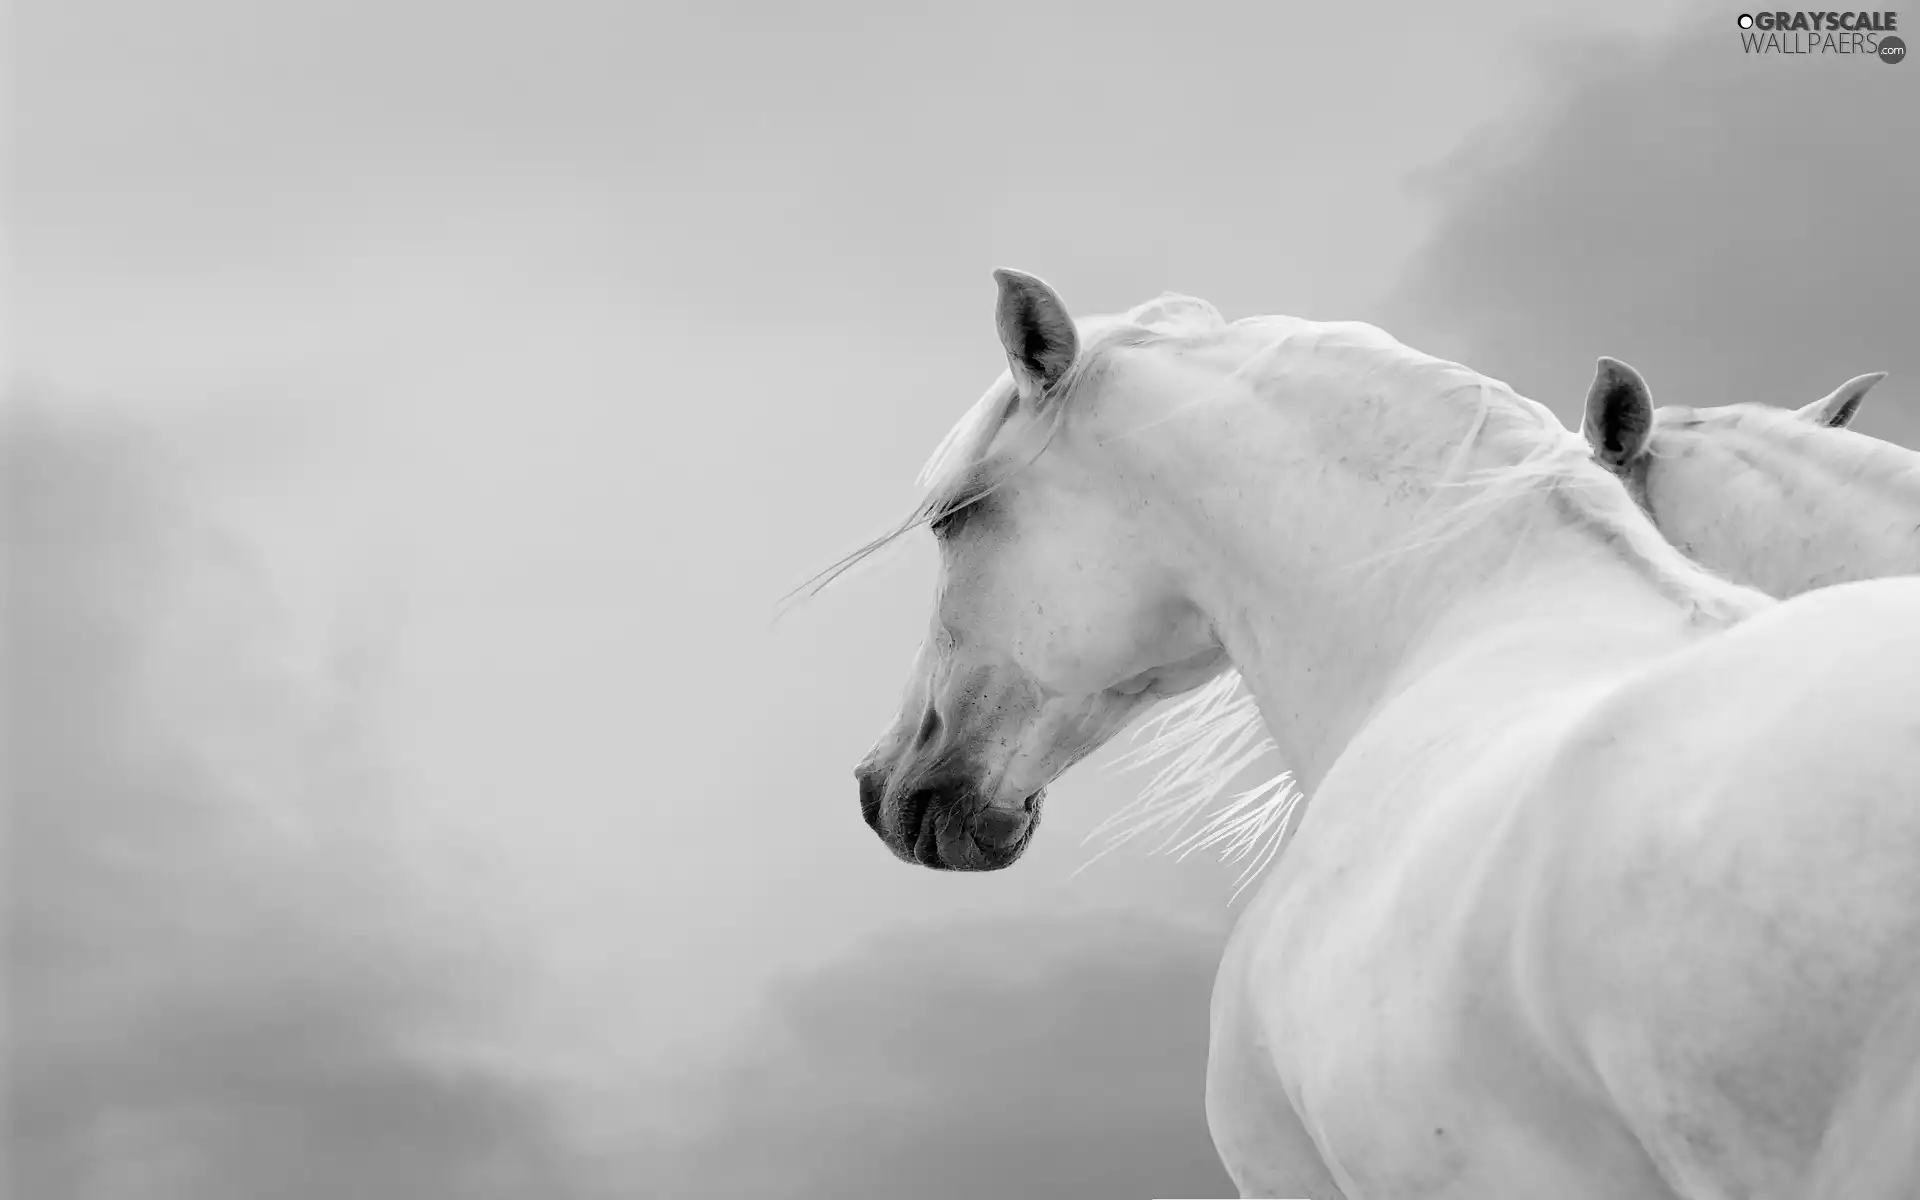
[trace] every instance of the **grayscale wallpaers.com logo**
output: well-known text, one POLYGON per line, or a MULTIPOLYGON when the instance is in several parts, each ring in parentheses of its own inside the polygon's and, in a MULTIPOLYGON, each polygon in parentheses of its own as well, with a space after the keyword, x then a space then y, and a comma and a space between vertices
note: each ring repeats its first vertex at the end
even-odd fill
POLYGON ((1903 62, 1906 52, 1905 42, 1897 35, 1897 12, 1766 12, 1741 15, 1736 19, 1745 53, 1793 55, 1826 54, 1854 55, 1887 63, 1903 62))

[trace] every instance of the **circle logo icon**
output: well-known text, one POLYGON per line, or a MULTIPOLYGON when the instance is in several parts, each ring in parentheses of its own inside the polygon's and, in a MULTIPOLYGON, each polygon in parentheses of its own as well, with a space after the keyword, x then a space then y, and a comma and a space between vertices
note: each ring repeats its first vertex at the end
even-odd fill
POLYGON ((1887 63, 1897 63, 1903 61, 1906 53, 1905 42, 1899 36, 1889 36, 1880 40, 1877 51, 1880 61, 1887 63))
POLYGON ((1737 24, 1740 29, 1750 29, 1754 23, 1754 18, 1749 14, 1741 14, 1737 19, 1737 24))

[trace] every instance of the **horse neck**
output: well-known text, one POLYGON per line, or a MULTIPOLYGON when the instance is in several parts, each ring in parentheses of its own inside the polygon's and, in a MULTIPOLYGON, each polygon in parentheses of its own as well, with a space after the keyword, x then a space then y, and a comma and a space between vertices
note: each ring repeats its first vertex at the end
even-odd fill
MULTIPOLYGON (((1196 555, 1190 591, 1253 693, 1289 768, 1310 793, 1381 702, 1432 670, 1491 647, 1575 657, 1603 668, 1623 646, 1648 650, 1704 633, 1701 603, 1728 621, 1743 614, 1748 592, 1720 587, 1668 550, 1650 527, 1645 534, 1678 565, 1669 579, 1622 548, 1617 530, 1597 528, 1542 489, 1519 491, 1434 546, 1407 548, 1435 512, 1475 501, 1470 488, 1436 488, 1447 453, 1427 465, 1405 461, 1418 439, 1383 439, 1398 448, 1395 462, 1369 461, 1351 452, 1378 439, 1348 439, 1345 451, 1300 457, 1271 451, 1287 444, 1272 425, 1244 412, 1208 427, 1223 449, 1206 458, 1204 472, 1180 476, 1205 480, 1168 502, 1187 518, 1178 533, 1196 555), (1697 581, 1712 594, 1704 600, 1689 591, 1697 581)), ((1377 411, 1356 418, 1377 423, 1377 411)))
POLYGON ((1881 440, 1841 431, 1813 432, 1791 442, 1763 434, 1737 440, 1730 455, 1719 457, 1720 471, 1702 473, 1700 494, 1675 494, 1661 513, 1659 496, 1650 496, 1663 530, 1708 567, 1782 598, 1837 583, 1920 572, 1920 454, 1881 440))

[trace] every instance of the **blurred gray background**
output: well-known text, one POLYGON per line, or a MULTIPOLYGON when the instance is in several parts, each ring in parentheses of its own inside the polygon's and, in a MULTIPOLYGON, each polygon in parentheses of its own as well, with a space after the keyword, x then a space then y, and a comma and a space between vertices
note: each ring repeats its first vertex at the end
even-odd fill
POLYGON ((1122 851, 1084 872, 1086 832, 1141 784, 1094 760, 1062 781, 1032 854, 1006 874, 947 877, 894 862, 859 821, 850 769, 890 716, 930 603, 931 545, 913 539, 775 624, 778 596, 901 513, 925 454, 1003 365, 990 323, 994 265, 1036 271, 1089 314, 1178 289, 1225 311, 1370 320, 1574 416, 1598 353, 1632 361, 1664 402, 1801 404, 1864 370, 1890 370, 1856 428, 1920 446, 1918 66, 1742 54, 1731 7, 1643 1, 1551 11, 1515 0, 1438 5, 767 4, 17 0, 11 9, 8 408, 5 442, 7 1195, 27 1200, 710 1196, 877 1197, 1227 1195, 1201 1112, 1208 988, 1230 914, 1230 869, 1122 851))

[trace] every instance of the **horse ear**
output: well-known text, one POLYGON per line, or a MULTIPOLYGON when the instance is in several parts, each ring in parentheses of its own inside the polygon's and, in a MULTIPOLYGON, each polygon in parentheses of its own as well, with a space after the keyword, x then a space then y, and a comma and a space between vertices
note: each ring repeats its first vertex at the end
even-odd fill
POLYGON ((1004 268, 992 272, 999 289, 996 311, 996 329, 1008 357, 1011 372, 1023 402, 1036 406, 1072 365, 1078 352, 1078 332, 1060 297, 1049 285, 1032 275, 1004 268))
POLYGON ((1611 469, 1622 469, 1645 453, 1653 426, 1653 408, 1648 388, 1641 376, 1627 363, 1601 355, 1586 401, 1582 431, 1598 460, 1611 469))
POLYGON ((1796 415, 1811 423, 1843 429, 1853 420, 1866 393, 1887 376, 1885 372, 1876 372, 1856 377, 1844 383, 1828 395, 1796 410, 1796 415))

